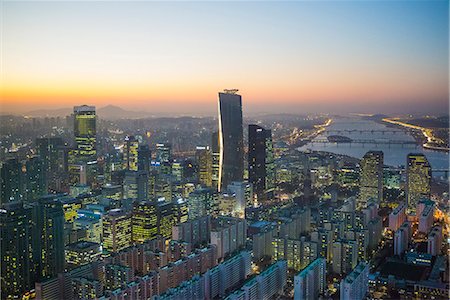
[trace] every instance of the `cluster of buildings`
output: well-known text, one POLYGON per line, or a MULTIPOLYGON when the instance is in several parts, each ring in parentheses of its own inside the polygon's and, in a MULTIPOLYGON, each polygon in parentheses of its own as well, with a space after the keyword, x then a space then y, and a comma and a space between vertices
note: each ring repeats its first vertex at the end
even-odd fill
POLYGON ((212 132, 210 145, 199 145, 188 159, 174 156, 170 142, 160 142, 151 147, 139 135, 125 134, 122 140, 113 140, 97 134, 95 107, 75 106, 73 114, 73 138, 69 143, 60 137, 40 137, 36 139, 34 156, 21 161, 14 157, 1 164, 1 289, 5 298, 68 299, 268 299, 284 296, 300 299, 314 299, 340 296, 341 299, 363 299, 370 293, 377 293, 380 286, 403 286, 403 279, 389 272, 388 263, 426 266, 432 269, 429 278, 421 278, 407 288, 425 295, 448 290, 448 282, 441 278, 441 268, 449 262, 442 255, 443 241, 442 228, 435 220, 436 203, 431 200, 431 168, 423 154, 410 154, 407 159, 405 190, 405 201, 391 205, 392 211, 384 216, 381 208, 387 208, 383 189, 387 184, 400 190, 396 174, 386 173, 382 151, 369 151, 356 166, 336 156, 321 153, 292 151, 282 143, 273 143, 271 130, 255 124, 248 125, 248 144, 244 144, 241 96, 234 89, 219 93, 218 131, 212 132), (396 259, 383 265, 379 259, 390 255, 396 259), (99 138, 107 141, 99 147, 99 138))

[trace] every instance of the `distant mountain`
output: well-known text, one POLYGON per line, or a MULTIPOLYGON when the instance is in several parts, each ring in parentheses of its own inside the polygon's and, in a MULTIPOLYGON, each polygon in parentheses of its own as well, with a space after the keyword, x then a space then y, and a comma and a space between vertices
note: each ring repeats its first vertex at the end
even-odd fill
POLYGON ((127 119, 146 118, 153 117, 150 113, 146 112, 138 111, 129 111, 117 106, 111 105, 109 105, 98 109, 97 112, 98 116, 103 119, 107 119, 111 120, 118 119, 127 119))
MULTIPOLYGON (((108 105, 97 109, 97 114, 100 118, 105 119, 113 120, 120 119, 128 119, 143 118, 154 117, 149 113, 145 112, 133 111, 129 111, 117 106, 112 105, 108 105)), ((64 117, 71 114, 73 112, 73 108, 61 108, 52 110, 50 109, 43 109, 31 111, 25 114, 28 116, 33 117, 64 117)))

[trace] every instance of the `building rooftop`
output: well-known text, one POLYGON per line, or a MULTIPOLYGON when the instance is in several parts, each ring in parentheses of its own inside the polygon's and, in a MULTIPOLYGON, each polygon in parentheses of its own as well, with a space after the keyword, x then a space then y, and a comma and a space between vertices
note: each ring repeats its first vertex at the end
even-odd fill
POLYGON ((80 242, 73 243, 66 246, 67 249, 73 250, 77 251, 84 250, 92 248, 95 248, 100 246, 100 244, 94 242, 86 241, 78 241, 80 242))

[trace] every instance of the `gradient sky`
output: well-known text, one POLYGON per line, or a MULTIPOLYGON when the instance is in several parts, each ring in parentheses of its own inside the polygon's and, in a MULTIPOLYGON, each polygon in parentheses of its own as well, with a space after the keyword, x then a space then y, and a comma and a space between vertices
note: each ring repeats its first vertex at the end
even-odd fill
POLYGON ((246 112, 386 112, 413 111, 443 112, 448 110, 449 26, 449 1, 397 1, 275 2, 89 2, 2 1, 2 32, 1 112, 26 112, 34 109, 67 107, 84 103, 99 106, 113 104, 132 110, 155 112, 214 113, 217 107, 217 92, 225 88, 238 88, 243 97, 246 112))

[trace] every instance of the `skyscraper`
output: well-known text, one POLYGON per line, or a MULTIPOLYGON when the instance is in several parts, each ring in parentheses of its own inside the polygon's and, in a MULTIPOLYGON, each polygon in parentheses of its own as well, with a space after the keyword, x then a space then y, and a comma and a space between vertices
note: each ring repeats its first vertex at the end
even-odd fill
POLYGON ((147 200, 149 192, 148 189, 148 174, 144 171, 126 171, 125 176, 123 182, 123 187, 124 199, 132 200, 132 201, 136 200, 141 201, 147 200))
POLYGON ((196 156, 198 164, 198 171, 199 183, 207 187, 211 187, 212 185, 212 153, 209 147, 207 146, 198 146, 196 149, 196 156))
POLYGON ((274 181, 274 168, 273 149, 271 131, 257 125, 251 124, 250 123, 249 129, 248 165, 249 182, 253 184, 253 191, 257 194, 258 198, 262 200, 266 198, 268 192, 273 191, 275 182, 274 181))
POLYGON ((132 238, 134 242, 143 242, 151 239, 157 236, 158 232, 157 223, 157 219, 156 206, 154 202, 148 201, 142 201, 144 202, 135 203, 133 207, 132 220, 132 238))
POLYGON ((25 186, 24 194, 25 200, 30 202, 37 199, 42 196, 46 195, 47 192, 44 167, 42 161, 39 157, 35 156, 28 159, 25 164, 26 169, 24 175, 24 188, 25 186))
POLYGON ((148 145, 140 145, 138 149, 138 162, 137 169, 140 171, 144 171, 148 173, 150 172, 151 152, 151 151, 148 145))
POLYGON ((0 211, 0 227, 1 237, 0 242, 1 264, 1 290, 2 296, 20 296, 25 292, 34 287, 35 277, 35 268, 33 250, 37 250, 34 247, 32 209, 31 207, 26 207, 20 202, 14 202, 3 205, 0 211))
POLYGON ((137 171, 138 169, 138 151, 139 143, 137 139, 133 136, 126 136, 124 141, 123 154, 123 159, 124 169, 133 171, 137 171))
POLYGON ((196 219, 196 218, 208 215, 215 215, 217 208, 218 196, 217 191, 209 188, 200 188, 202 189, 197 189, 189 194, 188 198, 189 216, 190 219, 196 219))
POLYGON ((423 154, 416 154, 412 153, 407 156, 406 196, 407 198, 408 210, 415 213, 418 202, 423 198, 429 198, 431 193, 431 184, 432 174, 431 167, 425 155, 423 154))
POLYGON ((113 252, 117 252, 130 246, 131 244, 132 236, 131 215, 124 211, 120 209, 111 209, 108 214, 103 215, 103 247, 108 251, 113 252))
POLYGON ((63 149, 64 143, 61 137, 49 137, 47 138, 40 138, 36 139, 36 148, 38 156, 40 157, 42 161, 46 179, 48 187, 55 190, 59 187, 57 183, 61 180, 60 176, 63 170, 64 170, 62 166, 60 166, 60 151, 63 149))
POLYGON ((1 164, 0 175, 0 193, 1 197, 0 199, 0 203, 4 203, 22 200, 23 196, 22 191, 22 168, 21 163, 18 159, 14 158, 7 160, 1 164))
POLYGON ((63 206, 59 199, 60 195, 49 195, 39 199, 35 204, 35 213, 36 227, 38 240, 37 247, 39 266, 39 272, 38 277, 41 279, 48 279, 53 277, 64 270, 64 264, 65 260, 64 255, 64 221, 65 223, 63 206))
POLYGON ((156 145, 156 160, 161 163, 170 162, 172 157, 171 156, 172 152, 171 154, 171 144, 167 143, 159 143, 157 144, 156 145))
POLYGON ((384 157, 382 151, 368 151, 363 157, 361 161, 360 180, 360 193, 358 201, 358 207, 365 207, 370 199, 376 200, 379 205, 381 203, 383 194, 383 171, 384 157))
POLYGON ((242 103, 241 96, 237 94, 237 90, 226 90, 222 93, 219 93, 219 147, 220 151, 219 166, 219 177, 218 188, 220 189, 225 188, 230 183, 234 181, 243 181, 243 130, 242 126, 243 122, 242 113, 242 103))
POLYGON ((220 157, 219 134, 218 131, 217 131, 212 134, 211 148, 212 152, 212 187, 216 189, 218 189, 219 178, 220 174, 219 175, 220 157))
POLYGON ((96 116, 95 107, 93 106, 81 105, 83 106, 74 106, 74 125, 75 147, 74 158, 76 162, 80 161, 89 162, 96 160, 96 116))

